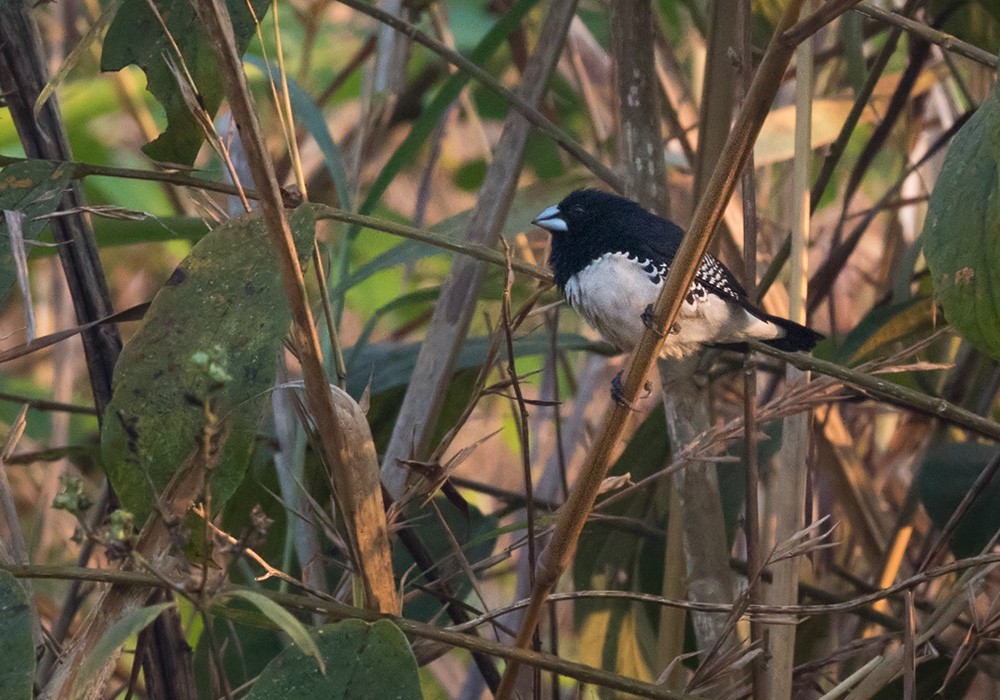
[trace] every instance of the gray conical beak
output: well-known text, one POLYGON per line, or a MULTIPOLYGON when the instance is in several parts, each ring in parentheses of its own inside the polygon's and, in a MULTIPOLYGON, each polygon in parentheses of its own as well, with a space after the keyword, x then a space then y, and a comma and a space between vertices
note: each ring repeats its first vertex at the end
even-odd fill
POLYGON ((566 222, 562 217, 561 212, 556 204, 547 208, 532 220, 533 224, 552 232, 567 232, 568 226, 566 222))

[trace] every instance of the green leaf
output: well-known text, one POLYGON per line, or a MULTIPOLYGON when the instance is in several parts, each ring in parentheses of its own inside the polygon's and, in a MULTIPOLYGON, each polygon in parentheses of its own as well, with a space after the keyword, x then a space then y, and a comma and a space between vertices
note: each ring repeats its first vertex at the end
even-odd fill
POLYGON ((303 624, 295 617, 281 606, 260 593, 245 589, 236 589, 224 593, 223 597, 239 598, 253 605, 276 626, 286 634, 298 648, 301 654, 315 659, 314 669, 318 668, 320 674, 326 674, 326 662, 315 642, 303 624))
POLYGON ((35 663, 35 651, 32 636, 31 610, 26 592, 19 582, 8 571, 0 571, 0 697, 12 700, 30 700, 33 695, 33 682, 35 663))
MULTIPOLYGON (((138 332, 123 350, 115 371, 112 397, 102 431, 103 464, 123 507, 133 512, 140 523, 148 516, 154 501, 154 489, 160 492, 210 428, 214 439, 228 438, 220 448, 220 463, 213 469, 212 508, 218 512, 243 478, 268 389, 274 382, 276 356, 291 321, 273 248, 261 216, 247 215, 220 225, 195 246, 154 299, 138 332), (219 420, 217 425, 209 427, 205 404, 219 420)), ((293 213, 289 220, 301 260, 311 253, 314 225, 311 211, 305 206, 293 213)))
POLYGON ((139 633, 154 621, 163 611, 174 606, 173 601, 150 606, 134 609, 117 620, 104 634, 84 661, 76 677, 77 679, 71 697, 78 697, 82 694, 80 684, 90 682, 107 662, 109 658, 115 656, 119 648, 131 637, 139 633))
POLYGON ((924 250, 936 294, 942 305, 947 319, 967 340, 995 358, 1000 358, 1000 258, 995 254, 1000 246, 1000 114, 1000 92, 996 89, 955 136, 931 196, 923 234, 924 250))
MULTIPOLYGON (((25 242, 34 241, 48 223, 48 219, 38 219, 55 211, 71 181, 72 168, 68 165, 39 160, 30 160, 11 164, 0 170, 0 211, 15 211, 23 214, 22 232, 25 242)), ((3 218, 0 214, 0 301, 4 300, 17 278, 10 236, 3 218)))
MULTIPOLYGON (((166 113, 168 126, 159 137, 144 147, 143 151, 153 160, 189 164, 193 162, 204 139, 204 133, 189 109, 175 75, 168 62, 179 66, 181 61, 193 80, 200 103, 210 117, 214 117, 222 99, 221 81, 214 53, 189 0, 155 0, 156 14, 151 9, 148 0, 126 0, 115 17, 104 40, 101 67, 105 71, 118 71, 131 64, 137 64, 147 76, 147 89, 160 102, 166 113), (169 31, 169 37, 163 30, 161 18, 169 31)), ((226 4, 232 19, 238 52, 242 55, 255 32, 254 14, 262 19, 271 4, 264 0, 227 0, 226 4)))
POLYGON ((292 697, 308 700, 361 700, 367 698, 391 698, 395 700, 418 700, 422 697, 415 658, 402 632, 389 620, 380 620, 371 624, 356 620, 347 620, 322 627, 316 632, 316 641, 327 666, 326 676, 317 671, 315 664, 294 647, 285 651, 266 668, 248 696, 248 700, 287 700, 292 697))
POLYGON ((897 344, 924 337, 934 329, 934 305, 928 297, 916 297, 896 303, 874 307, 867 313, 836 350, 837 361, 841 364, 852 365, 886 353, 897 344))
MULTIPOLYGON (((972 442, 936 444, 928 452, 916 478, 916 487, 926 510, 937 528, 943 528, 979 475, 997 455, 997 447, 972 442)), ((951 550, 957 558, 978 555, 1000 527, 1000 477, 994 477, 958 523, 951 540, 951 550)))

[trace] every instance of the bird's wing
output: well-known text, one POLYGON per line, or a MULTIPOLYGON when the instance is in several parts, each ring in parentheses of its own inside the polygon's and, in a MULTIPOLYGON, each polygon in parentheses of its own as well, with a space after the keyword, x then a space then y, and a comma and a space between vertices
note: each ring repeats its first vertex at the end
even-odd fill
MULTIPOLYGON (((684 235, 684 231, 674 223, 656 216, 651 230, 642 236, 638 258, 649 258, 662 272, 665 277, 666 270, 673 261, 684 235)), ((742 305, 747 301, 746 291, 735 277, 720 261, 710 254, 706 254, 696 272, 694 284, 700 284, 706 289, 720 296, 730 298, 742 305)))

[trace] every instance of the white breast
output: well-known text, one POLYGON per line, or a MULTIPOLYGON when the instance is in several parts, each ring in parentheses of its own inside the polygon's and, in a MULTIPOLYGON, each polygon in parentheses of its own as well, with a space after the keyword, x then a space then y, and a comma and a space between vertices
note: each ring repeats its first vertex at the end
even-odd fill
MULTIPOLYGON (((642 314, 650 304, 655 303, 663 283, 662 276, 644 271, 642 261, 623 253, 609 253, 596 260, 568 280, 564 291, 571 306, 608 340, 623 350, 630 351, 637 345, 645 329, 642 314)), ((729 303, 714 294, 689 296, 682 305, 674 326, 664 345, 662 356, 682 357, 699 351, 704 343, 736 343, 750 338, 767 339, 779 337, 783 332, 779 327, 755 317, 736 304, 729 303)))

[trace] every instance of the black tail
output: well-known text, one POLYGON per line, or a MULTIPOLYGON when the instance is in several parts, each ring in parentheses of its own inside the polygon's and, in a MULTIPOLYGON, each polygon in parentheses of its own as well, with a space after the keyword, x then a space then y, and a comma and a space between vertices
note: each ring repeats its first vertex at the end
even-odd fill
POLYGON ((787 319, 776 316, 767 315, 766 320, 779 326, 785 331, 785 335, 780 338, 761 341, 782 351, 807 351, 812 349, 819 341, 825 339, 823 335, 809 328, 787 319))

